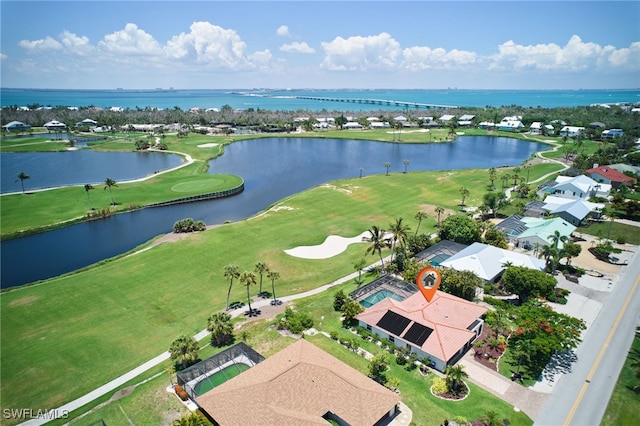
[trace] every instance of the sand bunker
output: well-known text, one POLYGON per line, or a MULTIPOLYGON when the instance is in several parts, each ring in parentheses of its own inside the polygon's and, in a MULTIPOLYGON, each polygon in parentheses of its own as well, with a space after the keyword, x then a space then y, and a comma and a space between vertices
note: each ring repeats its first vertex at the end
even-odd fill
POLYGON ((205 144, 201 144, 197 146, 200 148, 209 148, 214 147, 220 145, 217 143, 207 143, 205 144))
POLYGON ((307 259, 326 259, 337 255, 345 251, 350 244, 361 243, 363 238, 371 235, 368 230, 359 235, 351 238, 348 238, 335 235, 328 236, 322 244, 313 246, 301 246, 284 251, 288 254, 292 256, 307 259))

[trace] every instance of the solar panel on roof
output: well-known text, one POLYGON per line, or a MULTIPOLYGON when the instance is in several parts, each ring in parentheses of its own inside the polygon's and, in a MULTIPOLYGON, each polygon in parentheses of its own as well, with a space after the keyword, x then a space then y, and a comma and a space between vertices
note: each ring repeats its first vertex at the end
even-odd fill
POLYGON ((418 323, 414 323, 405 334, 403 337, 406 340, 418 346, 422 346, 432 332, 434 330, 418 323))
POLYGON ((391 311, 387 311, 383 317, 378 321, 376 325, 381 328, 399 337, 411 321, 407 318, 403 316, 391 311))

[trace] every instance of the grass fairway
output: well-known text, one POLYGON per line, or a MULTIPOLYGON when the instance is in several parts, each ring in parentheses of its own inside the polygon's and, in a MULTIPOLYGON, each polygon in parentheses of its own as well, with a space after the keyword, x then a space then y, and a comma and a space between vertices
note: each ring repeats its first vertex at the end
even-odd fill
MULTIPOLYGON (((322 260, 307 260, 287 256, 283 250, 303 245, 319 244, 330 234, 349 236, 357 235, 373 225, 385 227, 396 217, 401 217, 415 229, 415 212, 435 204, 456 211, 460 186, 475 188, 486 185, 486 172, 470 171, 439 172, 396 174, 340 181, 317 187, 282 202, 291 208, 268 212, 246 221, 226 225, 130 256, 106 262, 82 272, 2 293, 0 299, 2 325, 1 352, 3 367, 1 377, 3 404, 14 407, 53 407, 82 395, 166 350, 173 339, 182 333, 193 334, 205 328, 207 316, 224 307, 228 281, 223 278, 223 267, 229 264, 239 265, 241 271, 252 270, 257 261, 263 261, 283 276, 276 284, 279 296, 311 289, 353 272, 353 264, 365 256, 366 244, 354 244, 338 257, 322 260)), ((245 292, 236 281, 232 291, 232 300, 243 300, 245 292)), ((420 225, 423 232, 433 231, 436 217, 432 216, 420 225)), ((483 192, 472 191, 468 203, 479 202, 483 192)), ((374 264, 377 255, 367 258, 374 264)))

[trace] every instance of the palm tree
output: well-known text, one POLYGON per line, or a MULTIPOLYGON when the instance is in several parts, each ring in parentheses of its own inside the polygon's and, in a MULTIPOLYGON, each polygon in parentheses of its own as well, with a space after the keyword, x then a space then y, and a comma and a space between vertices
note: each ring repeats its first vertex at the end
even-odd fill
POLYGON ((409 164, 409 160, 408 159, 404 159, 406 160, 403 160, 403 163, 405 167, 404 173, 406 174, 407 172, 407 168, 409 164))
POLYGON ((208 424, 199 414, 195 413, 191 413, 173 421, 172 426, 204 426, 208 424))
POLYGON ((366 260, 363 258, 358 261, 353 265, 354 267, 358 272, 358 278, 357 282, 358 288, 362 283, 361 276, 362 270, 366 265, 366 260))
POLYGON ((88 204, 89 210, 92 210, 90 201, 89 192, 91 190, 95 188, 90 184, 85 184, 84 187, 85 190, 87 195, 88 200, 88 204))
POLYGON ((373 254, 378 253, 381 261, 381 268, 384 269, 384 262, 382 256, 382 249, 389 247, 389 242, 385 235, 385 231, 381 229, 374 225, 369 231, 370 235, 369 237, 363 237, 363 241, 371 243, 367 249, 365 254, 373 254))
POLYGON ((390 175, 389 174, 389 169, 391 165, 391 163, 389 162, 385 162, 384 165, 386 169, 386 176, 390 175))
POLYGON ((111 205, 115 205, 112 194, 112 187, 117 186, 116 181, 108 177, 105 181, 105 185, 104 189, 106 189, 108 188, 110 193, 111 199, 111 205))
POLYGON ((258 273, 260 277, 259 292, 259 294, 262 294, 262 290, 263 274, 264 273, 269 271, 269 268, 267 264, 263 262, 259 262, 257 263, 256 263, 254 271, 258 273))
POLYGON ((553 246, 555 249, 559 249, 559 244, 560 242, 564 244, 568 241, 568 237, 565 235, 561 235, 561 233, 557 230, 555 230, 553 235, 549 236, 548 238, 551 242, 553 246))
POLYGON ((272 284, 272 295, 274 302, 278 299, 276 299, 275 290, 275 281, 280 278, 280 274, 277 272, 269 270, 268 272, 267 270, 267 278, 271 280, 272 284))
POLYGON ((239 281, 245 286, 247 291, 248 307, 249 306, 248 316, 252 316, 253 312, 251 305, 250 286, 256 284, 256 275, 252 272, 245 271, 240 274, 239 281))
POLYGON ((414 217, 417 221, 418 219, 418 225, 415 232, 415 236, 417 236, 419 228, 421 224, 422 220, 426 219, 428 216, 425 212, 421 211, 418 211, 415 215, 414 217))
POLYGON ((461 206, 464 206, 466 197, 470 194, 470 192, 465 186, 461 187, 459 191, 462 197, 461 204, 461 206))
POLYGON ((197 361, 199 347, 197 341, 192 337, 186 335, 182 335, 172 342, 169 350, 171 359, 178 365, 182 367, 183 369, 197 361))
POLYGON ((449 390, 457 394, 460 386, 464 379, 468 377, 468 374, 466 373, 461 365, 456 365, 454 366, 448 366, 445 370, 447 386, 448 386, 449 390))
POLYGON ((488 172, 489 173, 489 177, 491 184, 491 189, 493 189, 495 188, 494 181, 496 180, 497 176, 497 171, 495 167, 491 167, 488 172))
POLYGON ((360 167, 359 170, 359 177, 362 178, 363 173, 364 169, 365 168, 360 167))
POLYGON ((555 246, 544 245, 541 249, 539 253, 539 257, 543 257, 545 261, 545 267, 548 271, 550 266, 552 273, 555 272, 555 265, 556 263, 555 258, 559 255, 559 251, 555 246))
POLYGON ((19 172, 21 173, 18 173, 16 182, 19 180, 21 183, 22 189, 22 191, 23 195, 25 193, 24 184, 24 180, 29 179, 31 177, 24 172, 19 172))
POLYGON ((435 208, 435 211, 437 215, 437 226, 439 229, 440 225, 441 219, 441 214, 445 211, 443 207, 439 206, 435 208))
POLYGON ((207 329, 211 334, 211 339, 212 345, 218 347, 223 346, 233 341, 233 326, 231 320, 231 316, 225 312, 218 312, 208 317, 207 329))
POLYGON ((404 247, 405 239, 406 241, 408 231, 411 230, 409 226, 403 223, 403 218, 396 218, 395 221, 389 224, 389 230, 392 234, 391 242, 392 260, 395 247, 397 243, 400 247, 404 247))
POLYGON ((238 278, 240 275, 238 266, 234 265, 227 265, 224 269, 224 277, 230 280, 230 284, 228 290, 226 302, 226 308, 228 311, 229 307, 229 302, 230 294, 234 278, 238 278))
POLYGON ((514 179, 514 183, 513 186, 515 186, 519 177, 520 171, 521 173, 521 168, 519 167, 515 167, 512 172, 513 173, 511 177, 512 178, 514 179))

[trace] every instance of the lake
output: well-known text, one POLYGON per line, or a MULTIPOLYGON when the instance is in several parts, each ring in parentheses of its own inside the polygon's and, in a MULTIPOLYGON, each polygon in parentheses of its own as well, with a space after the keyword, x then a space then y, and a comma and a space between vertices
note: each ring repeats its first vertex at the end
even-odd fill
MULTIPOLYGON (((159 208, 150 208, 116 215, 104 220, 83 223, 44 233, 0 243, 2 288, 20 285, 57 276, 123 253, 159 235, 171 232, 174 222, 187 217, 203 221, 209 225, 241 220, 256 214, 281 199, 328 181, 359 176, 361 167, 364 175, 386 173, 385 162, 391 163, 390 173, 404 171, 404 159, 409 160, 408 171, 444 170, 497 167, 520 164, 536 152, 546 149, 547 145, 502 137, 462 136, 453 143, 425 144, 399 144, 343 139, 271 138, 241 141, 225 147, 225 154, 210 162, 209 173, 227 173, 241 176, 245 181, 245 191, 235 197, 159 208)), ((91 175, 91 171, 86 171, 75 184, 102 180, 103 176, 91 175)), ((62 174, 66 171, 55 164, 42 166, 62 174)), ((38 154, 24 153, 28 156, 38 154)))

